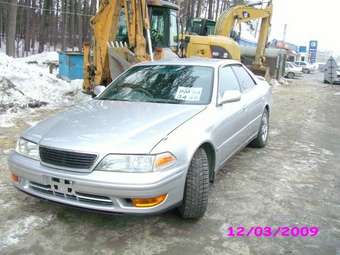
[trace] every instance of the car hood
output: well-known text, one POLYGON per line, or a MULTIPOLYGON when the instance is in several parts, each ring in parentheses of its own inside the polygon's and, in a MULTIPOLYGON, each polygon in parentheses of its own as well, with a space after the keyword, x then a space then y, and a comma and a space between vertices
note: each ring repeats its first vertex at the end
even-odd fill
POLYGON ((206 106, 196 105, 161 104, 151 103, 127 102, 113 101, 91 100, 90 102, 75 107, 70 110, 60 113, 55 116, 40 123, 25 132, 22 137, 38 143, 43 146, 75 151, 99 153, 134 153, 138 154, 149 153, 153 147, 176 128, 206 108, 206 106))

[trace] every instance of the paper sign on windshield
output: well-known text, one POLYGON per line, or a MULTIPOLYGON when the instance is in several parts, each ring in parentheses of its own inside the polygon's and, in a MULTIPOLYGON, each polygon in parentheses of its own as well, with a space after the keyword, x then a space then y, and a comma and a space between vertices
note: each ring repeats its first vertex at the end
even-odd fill
POLYGON ((193 101, 200 101, 201 96, 202 92, 202 88, 194 88, 182 87, 178 87, 177 94, 176 92, 175 98, 176 100, 193 101))

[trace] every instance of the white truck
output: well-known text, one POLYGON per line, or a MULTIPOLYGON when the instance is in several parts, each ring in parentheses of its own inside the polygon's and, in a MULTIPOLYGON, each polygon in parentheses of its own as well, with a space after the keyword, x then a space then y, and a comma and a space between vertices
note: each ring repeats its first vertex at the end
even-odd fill
POLYGON ((323 70, 324 72, 324 83, 331 84, 340 84, 340 72, 339 67, 333 57, 330 57, 325 66, 323 70))

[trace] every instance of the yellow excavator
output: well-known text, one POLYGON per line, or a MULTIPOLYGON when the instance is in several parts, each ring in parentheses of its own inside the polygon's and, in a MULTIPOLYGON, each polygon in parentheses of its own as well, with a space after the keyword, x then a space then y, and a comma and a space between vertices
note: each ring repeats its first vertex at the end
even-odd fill
POLYGON ((272 12, 272 5, 271 1, 266 8, 257 8, 252 5, 241 5, 233 7, 221 14, 216 23, 214 35, 204 36, 188 34, 179 35, 178 16, 178 6, 169 2, 161 0, 100 0, 99 12, 91 20, 91 27, 93 35, 93 42, 84 45, 84 78, 83 91, 90 94, 96 85, 106 85, 131 65, 139 62, 159 59, 197 56, 201 57, 230 59, 241 60, 240 45, 233 38, 233 29, 236 24, 262 18, 261 28, 255 60, 252 69, 263 74, 264 66, 264 52, 268 37, 272 12))
POLYGON ((107 85, 116 77, 131 65, 139 62, 157 59, 161 59, 165 57, 177 57, 178 43, 177 44, 178 32, 178 25, 177 20, 178 6, 169 2, 158 0, 100 0, 98 13, 92 18, 90 22, 93 35, 93 42, 84 44, 84 81, 83 88, 84 92, 91 93, 95 85, 107 85))
POLYGON ((213 21, 202 19, 195 19, 190 23, 194 26, 187 28, 191 34, 186 36, 184 40, 186 44, 184 56, 190 57, 193 56, 197 56, 219 58, 227 58, 239 60, 241 59, 240 47, 237 42, 239 35, 233 30, 237 25, 241 26, 241 23, 246 23, 250 21, 261 20, 261 24, 256 52, 255 59, 251 68, 255 73, 263 75, 266 71, 265 64, 265 50, 270 30, 273 10, 272 1, 269 1, 265 7, 262 7, 262 3, 256 3, 248 5, 237 5, 225 11, 218 17, 213 35, 209 35, 209 31, 211 31, 213 26, 213 21), (254 7, 261 4, 261 8, 254 7))

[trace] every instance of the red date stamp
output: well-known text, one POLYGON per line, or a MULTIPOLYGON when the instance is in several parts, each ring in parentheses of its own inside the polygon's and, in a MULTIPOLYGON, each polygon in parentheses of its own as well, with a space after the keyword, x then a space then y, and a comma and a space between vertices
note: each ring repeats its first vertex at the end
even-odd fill
POLYGON ((263 227, 261 226, 257 226, 246 228, 241 226, 235 228, 230 226, 227 230, 227 234, 226 236, 231 238, 238 237, 245 237, 268 238, 277 238, 300 237, 314 237, 318 236, 320 231, 319 227, 313 226, 300 226, 302 227, 294 226, 283 226, 275 227, 267 226, 263 227))

